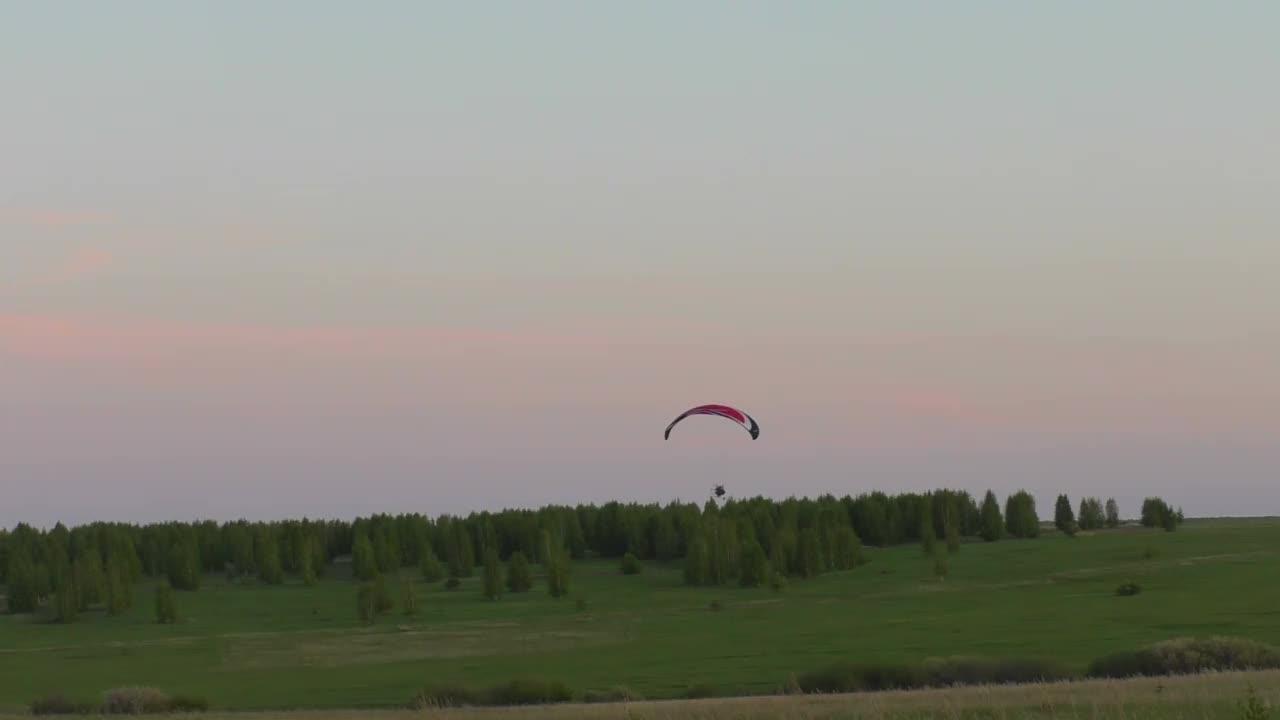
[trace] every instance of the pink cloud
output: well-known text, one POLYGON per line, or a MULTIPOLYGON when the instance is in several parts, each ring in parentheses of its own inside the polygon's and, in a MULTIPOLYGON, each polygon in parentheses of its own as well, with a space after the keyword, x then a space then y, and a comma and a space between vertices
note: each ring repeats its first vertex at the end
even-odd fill
POLYGON ((105 271, 114 262, 114 255, 105 248, 95 247, 82 247, 72 252, 45 272, 32 278, 30 284, 34 286, 44 287, 67 284, 105 271))
POLYGON ((197 351, 201 352, 294 351, 372 356, 381 352, 408 353, 419 351, 448 354, 454 349, 491 350, 515 346, 536 352, 540 347, 609 347, 605 338, 581 334, 559 334, 543 331, 514 331, 455 326, 310 326, 180 321, 132 317, 93 317, 32 314, 0 314, 0 350, 35 358, 70 361, 142 358, 174 352, 197 351))
POLYGON ((109 214, 88 210, 32 209, 14 209, 0 209, 0 225, 17 225, 35 227, 53 227, 109 224, 113 220, 109 214))

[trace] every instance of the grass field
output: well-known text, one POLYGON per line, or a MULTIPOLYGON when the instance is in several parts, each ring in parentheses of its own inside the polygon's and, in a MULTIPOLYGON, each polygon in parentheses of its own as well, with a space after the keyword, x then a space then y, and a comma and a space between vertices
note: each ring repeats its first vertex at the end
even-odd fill
MULTIPOLYGON (((622 576, 613 561, 576 564, 570 597, 555 600, 540 583, 533 592, 485 602, 473 577, 457 591, 420 587, 420 614, 411 620, 394 611, 369 628, 357 622, 353 585, 335 577, 309 589, 294 580, 284 586, 234 585, 211 575, 199 592, 177 594, 182 624, 154 624, 150 585, 139 586, 132 611, 115 619, 91 613, 72 625, 39 624, 22 617, 0 617, 0 710, 19 711, 36 696, 54 690, 93 700, 106 688, 140 684, 206 697, 217 710, 401 706, 425 683, 447 681, 484 686, 530 674, 561 680, 577 691, 625 685, 649 698, 680 697, 692 685, 709 684, 724 693, 774 692, 790 675, 844 659, 910 659, 949 655, 1036 655, 1062 658, 1080 668, 1099 655, 1174 637, 1220 634, 1280 644, 1280 522, 1190 521, 1176 533, 1131 529, 966 546, 949 560, 949 576, 939 580, 917 546, 865 551, 870 562, 852 571, 791 583, 785 590, 698 589, 683 587, 679 567, 646 566, 641 576, 622 576), (1133 579, 1144 591, 1135 597, 1116 597, 1114 588, 1133 579)), ((691 715, 682 710, 636 717, 725 717, 741 715, 691 715)), ((823 709, 806 709, 788 717, 828 717, 823 709)), ((1191 715, 1104 715, 1119 717, 1210 717, 1191 715)), ((1193 682, 1187 691, 1221 698, 1193 682)))
MULTIPOLYGON (((204 720, 416 720, 426 717, 444 720, 553 720, 761 720, 779 718, 790 720, 923 720, 927 718, 950 720, 988 718, 995 720, 1264 720, 1274 716, 1280 703, 1280 671, 1214 673, 1195 676, 1122 680, 830 695, 781 696, 515 707, 411 710, 319 710, 211 713, 204 720)), ((24 716, 0 714, 0 720, 24 716)))

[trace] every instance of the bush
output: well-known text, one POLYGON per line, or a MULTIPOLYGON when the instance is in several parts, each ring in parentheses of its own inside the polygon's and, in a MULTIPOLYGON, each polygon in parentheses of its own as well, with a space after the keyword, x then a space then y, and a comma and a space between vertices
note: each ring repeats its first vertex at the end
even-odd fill
POLYGON ((846 663, 834 664, 813 672, 803 673, 795 677, 795 683, 804 693, 833 693, 917 688, 925 686, 925 676, 922 668, 904 663, 846 663))
POLYGON ((162 581, 156 588, 155 602, 156 623, 165 624, 177 623, 178 619, 173 590, 168 581, 162 581))
POLYGON ((1141 591, 1140 585, 1130 582, 1118 586, 1116 590, 1116 595, 1124 597, 1138 595, 1141 591))
POLYGON ((491 705, 525 705, 567 702, 572 701, 572 692, 563 682, 531 678, 513 680, 505 684, 491 688, 487 694, 491 705))
POLYGON ((365 582, 358 587, 356 595, 356 602, 357 616, 362 623, 367 624, 372 623, 376 614, 376 607, 374 599, 374 591, 371 583, 365 582))
POLYGON ((621 572, 626 575, 635 575, 641 573, 641 567, 639 559, 633 554, 629 552, 623 556, 621 563, 621 572))
POLYGON ((604 690, 586 690, 583 695, 583 703, 607 703, 643 701, 644 697, 640 694, 624 686, 617 686, 604 690))
POLYGON ((445 578, 446 571, 444 566, 432 551, 428 549, 423 556, 420 566, 421 573, 424 581, 428 583, 435 583, 440 581, 445 578))
POLYGON ((29 706, 30 714, 35 715, 88 714, 93 713, 97 708, 91 703, 80 702, 71 700, 61 693, 54 693, 33 701, 29 706))
POLYGON ((1117 652, 1091 662, 1087 675, 1097 678, 1115 678, 1191 674, 1212 671, 1236 671, 1280 669, 1280 649, 1257 641, 1240 638, 1211 637, 1206 639, 1184 638, 1157 643, 1135 651, 1117 652))
POLYGON ((532 573, 527 559, 523 552, 517 551, 510 556, 507 568, 506 586, 509 591, 513 593, 528 592, 533 586, 532 573))
POLYGON ((770 580, 769 584, 772 590, 779 592, 783 590, 787 587, 787 578, 784 574, 773 569, 770 573, 770 580))
POLYGON ((444 587, 448 590, 455 590, 459 588, 460 584, 459 578, 455 577, 451 577, 445 582, 444 587))
POLYGON ((383 614, 393 609, 394 603, 385 578, 382 574, 377 574, 373 582, 373 595, 374 609, 376 614, 383 614))
POLYGON ((101 709, 102 714, 155 714, 168 712, 171 706, 171 700, 167 694, 155 688, 147 687, 124 687, 110 690, 104 693, 101 709))
POLYGON ((1067 680, 1075 677, 1075 673, 1059 661, 1044 658, 1026 657, 1002 658, 974 657, 953 657, 949 658, 932 658, 924 661, 923 666, 929 685, 933 687, 1022 683, 1040 683, 1067 680))
POLYGON ((461 707, 471 705, 480 705, 484 704, 481 694, 475 690, 459 685, 443 684, 429 687, 418 691, 409 703, 411 709, 419 710, 433 708, 461 707))
POLYGON ((412 709, 418 709, 494 705, 514 706, 568 702, 572 700, 572 692, 564 683, 536 678, 521 678, 482 691, 457 684, 444 684, 429 687, 419 691, 411 700, 409 704, 412 709))
POLYGON ((952 657, 948 658, 932 658, 916 663, 839 663, 820 670, 796 676, 788 683, 806 693, 827 693, 916 689, 930 687, 1048 682, 1069 679, 1075 676, 1068 667, 1054 660, 1038 658, 1018 658, 952 657))

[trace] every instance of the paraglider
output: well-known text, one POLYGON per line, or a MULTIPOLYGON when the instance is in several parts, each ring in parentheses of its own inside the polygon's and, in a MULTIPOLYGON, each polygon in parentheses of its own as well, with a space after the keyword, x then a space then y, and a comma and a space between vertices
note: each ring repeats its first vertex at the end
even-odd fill
POLYGON ((674 419, 667 427, 663 439, 669 439, 672 429, 679 423, 686 418, 693 415, 713 415, 726 418, 737 423, 747 430, 753 440, 758 438, 760 431, 759 426, 753 418, 741 410, 726 405, 714 404, 696 406, 684 412, 674 419))

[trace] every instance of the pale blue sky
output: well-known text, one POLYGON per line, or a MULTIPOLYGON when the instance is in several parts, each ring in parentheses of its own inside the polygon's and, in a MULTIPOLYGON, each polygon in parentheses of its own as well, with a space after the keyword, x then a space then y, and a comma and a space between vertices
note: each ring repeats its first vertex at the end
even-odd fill
POLYGON ((0 3, 0 483, 0 522, 337 514, 385 510, 462 511, 499 504, 703 497, 714 466, 737 494, 894 491, 942 486, 1033 490, 1048 513, 1055 493, 1116 495, 1131 513, 1145 494, 1161 493, 1193 514, 1279 512, 1280 180, 1279 6, 1272 2, 946 3, 170 3, 0 3), (765 429, 755 444, 709 422, 666 444, 660 430, 680 409, 702 402, 741 403, 765 429))

